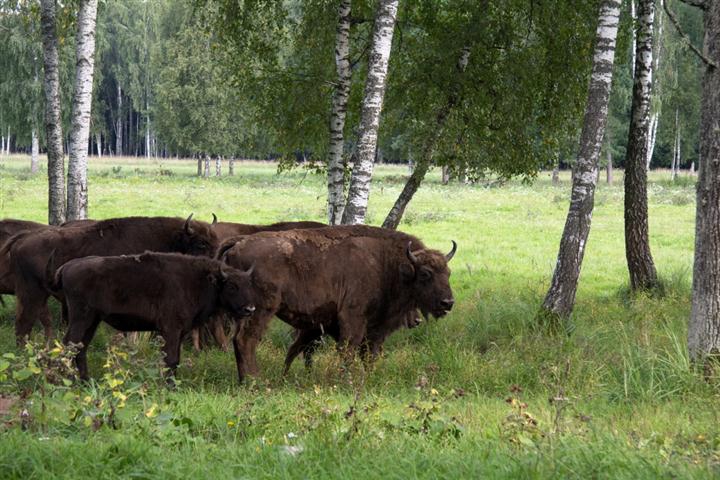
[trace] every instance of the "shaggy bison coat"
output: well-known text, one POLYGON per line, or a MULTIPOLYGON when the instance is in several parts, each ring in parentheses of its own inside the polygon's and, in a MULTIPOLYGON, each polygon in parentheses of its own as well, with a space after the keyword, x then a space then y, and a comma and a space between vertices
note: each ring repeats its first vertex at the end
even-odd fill
MULTIPOLYGON (((23 232, 35 231, 47 228, 49 226, 43 224, 30 221, 11 219, 4 219, 0 221, 0 249, 13 236, 23 232)), ((14 279, 10 270, 9 254, 0 255, 0 295, 7 294, 14 294, 14 279)), ((0 296, 0 303, 2 303, 2 299, 0 296)))
POLYGON ((173 374, 179 362, 181 341, 191 330, 203 324, 212 315, 222 310, 238 317, 249 316, 254 310, 257 295, 251 284, 251 272, 240 271, 213 259, 183 255, 146 252, 140 255, 79 258, 64 264, 57 270, 51 286, 54 291, 60 290, 67 308, 68 330, 63 342, 82 343, 76 362, 81 379, 88 378, 86 351, 100 322, 104 321, 119 331, 158 331, 164 339, 165 362, 173 374))
POLYGON ((367 226, 342 226, 317 229, 259 233, 240 238, 231 246, 226 242, 218 251, 218 256, 235 268, 246 269, 258 263, 252 280, 262 293, 262 300, 251 317, 238 325, 233 342, 240 381, 246 374, 257 374, 255 350, 274 314, 301 332, 290 352, 307 342, 309 337, 316 338, 318 330, 332 334, 349 355, 364 343, 371 354, 376 355, 388 335, 404 325, 409 314, 417 309, 437 317, 443 316, 452 308, 454 301, 449 282, 450 271, 447 263, 456 249, 446 256, 436 250, 426 249, 417 238, 403 233, 367 226))
POLYGON ((90 256, 105 256, 141 253, 147 251, 172 252, 196 255, 212 256, 218 245, 217 237, 209 224, 191 220, 192 214, 187 220, 165 217, 131 217, 106 220, 65 228, 50 228, 27 234, 19 234, 9 240, 0 252, 0 258, 9 251, 11 272, 14 277, 17 300, 15 331, 19 342, 31 332, 34 322, 38 319, 44 324, 46 336, 51 336, 50 316, 47 306, 47 299, 52 292, 48 289, 46 270, 51 252, 54 252, 54 265, 60 265, 72 259, 90 256))

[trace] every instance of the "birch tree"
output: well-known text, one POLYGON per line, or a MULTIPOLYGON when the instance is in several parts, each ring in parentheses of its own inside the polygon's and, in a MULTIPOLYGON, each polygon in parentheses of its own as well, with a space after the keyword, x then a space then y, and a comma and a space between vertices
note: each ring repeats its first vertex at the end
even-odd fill
POLYGON ((630 279, 631 290, 646 290, 655 287, 657 283, 657 275, 650 249, 649 240, 647 187, 647 169, 646 162, 647 156, 653 73, 653 29, 655 10, 655 0, 639 0, 636 33, 636 59, 629 135, 625 161, 624 188, 625 186, 624 207, 626 257, 630 279))
MULTIPOLYGON (((433 129, 428 136, 421 155, 411 175, 383 223, 383 228, 396 229, 408 204, 418 189, 431 165, 437 144, 442 134, 447 119, 459 100, 459 84, 455 82, 446 99, 437 112, 433 129)), ((461 52, 456 67, 456 76, 460 76, 466 71, 470 55, 470 47, 464 47, 461 52)))
POLYGON ((71 120, 70 147, 68 167, 67 214, 68 220, 87 219, 88 200, 87 165, 93 83, 95 52, 95 41, 97 10, 97 0, 81 0, 79 5, 76 44, 76 68, 71 120))
POLYGON ((350 50, 351 0, 341 0, 338 9, 338 22, 335 49, 335 59, 337 75, 337 82, 334 88, 330 121, 330 142, 328 154, 328 222, 331 226, 340 223, 345 202, 344 189, 345 183, 344 174, 345 170, 344 153, 344 131, 348 99, 351 85, 350 50))
POLYGON ((692 294, 692 305, 688 331, 688 349, 692 359, 709 367, 711 363, 704 363, 714 357, 716 363, 720 348, 720 229, 720 184, 717 180, 720 176, 720 86, 720 0, 697 0, 693 2, 704 9, 704 47, 701 56, 704 62, 702 93, 699 172, 698 177, 696 209, 696 228, 692 294))
POLYGON ((360 121, 357 149, 357 160, 354 164, 348 192, 348 196, 342 219, 342 224, 364 224, 368 204, 371 180, 373 171, 378 132, 384 96, 388 66, 399 0, 379 0, 375 20, 373 35, 373 41, 368 63, 368 70, 360 121))
POLYGON ((60 93, 58 39, 56 29, 56 5, 55 0, 41 0, 41 23, 43 50, 46 140, 47 144, 49 193, 48 200, 48 222, 52 225, 58 225, 66 221, 66 207, 64 169, 63 140, 60 105, 60 93))
POLYGON ((590 229, 594 203, 594 193, 598 175, 598 163, 606 125, 620 12, 620 0, 603 0, 600 7, 599 20, 596 32, 592 71, 579 150, 573 170, 571 198, 570 206, 561 240, 557 261, 550 287, 542 306, 541 316, 552 320, 569 316, 573 310, 580 270, 590 229))

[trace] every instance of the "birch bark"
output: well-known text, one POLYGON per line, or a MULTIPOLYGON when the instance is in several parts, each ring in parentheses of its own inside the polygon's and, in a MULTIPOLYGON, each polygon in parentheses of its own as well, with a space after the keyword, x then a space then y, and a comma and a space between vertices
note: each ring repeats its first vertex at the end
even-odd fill
POLYGON ((573 169, 571 200, 551 285, 543 303, 541 313, 553 317, 568 317, 573 311, 580 270, 590 229, 598 170, 598 162, 606 125, 620 10, 620 0, 605 0, 601 3, 595 41, 592 71, 579 150, 576 163, 573 169))
POLYGON ((364 224, 368 203, 380 120, 385 90, 388 66, 399 0, 379 0, 375 20, 372 47, 369 58, 368 71, 361 113, 357 151, 357 161, 353 167, 346 206, 343 212, 342 224, 364 224))

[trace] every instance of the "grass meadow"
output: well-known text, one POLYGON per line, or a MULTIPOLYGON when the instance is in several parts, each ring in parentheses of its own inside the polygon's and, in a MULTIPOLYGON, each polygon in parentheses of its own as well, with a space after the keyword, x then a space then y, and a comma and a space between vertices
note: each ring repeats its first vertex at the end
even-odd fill
MULTIPOLYGON (((668 172, 652 172, 649 188, 651 247, 664 286, 660 295, 630 297, 624 256, 622 176, 617 171, 615 185, 600 184, 572 322, 572 335, 549 336, 535 329, 533 319, 550 281, 571 192, 567 171, 555 187, 545 172, 533 183, 442 185, 436 170, 414 198, 400 227, 440 250, 449 250, 453 238, 460 245, 451 265, 456 307, 448 317, 395 333, 385 345, 385 355, 369 370, 358 364, 342 374, 331 340, 323 348, 310 372, 297 360, 286 379, 281 376, 284 354, 291 341, 291 329, 276 319, 259 350, 260 377, 238 386, 233 355, 213 348, 196 354, 188 347, 184 349, 176 390, 166 389, 158 377, 159 352, 148 336, 133 345, 102 327, 89 351, 91 374, 97 381, 87 386, 43 380, 31 360, 43 356, 16 348, 12 326, 14 307, 12 296, 0 310, 0 353, 7 352, 0 423, 0 477, 7 478, 422 478, 716 478, 720 473, 720 380, 706 379, 688 363, 685 326, 689 315, 694 223, 694 182, 688 176, 671 183, 668 172)), ((197 178, 194 161, 91 158, 89 215, 96 219, 134 215, 188 216, 210 221, 212 211, 222 220, 249 223, 325 219, 325 178, 299 168, 279 175, 272 163, 237 162, 234 177, 197 178)), ((47 181, 45 174, 30 175, 28 157, 14 156, 0 161, 0 216, 46 221, 47 181)), ((380 224, 403 185, 407 168, 379 165, 374 179, 367 223, 380 224)))

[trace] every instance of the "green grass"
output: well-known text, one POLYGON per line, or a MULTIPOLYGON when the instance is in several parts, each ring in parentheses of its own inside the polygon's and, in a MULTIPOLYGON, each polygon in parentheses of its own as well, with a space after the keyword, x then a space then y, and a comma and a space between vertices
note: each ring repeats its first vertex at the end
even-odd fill
MULTIPOLYGON (((717 380, 706 381, 690 366, 685 345, 690 292, 694 222, 694 185, 690 178, 672 183, 667 172, 652 172, 649 191, 651 246, 665 290, 661 296, 628 296, 622 220, 622 178, 613 186, 599 184, 592 229, 583 266, 571 336, 546 336, 533 329, 533 321, 551 276, 568 205, 569 176, 565 173, 559 186, 552 185, 548 174, 541 174, 532 186, 513 181, 500 188, 482 185, 441 185, 434 171, 409 208, 401 227, 437 249, 449 250, 451 238, 459 243, 451 280, 458 302, 448 317, 390 337, 383 356, 369 372, 358 366, 352 374, 340 374, 332 344, 325 347, 309 373, 297 362, 286 379, 280 378, 284 353, 291 340, 289 327, 276 320, 259 350, 260 378, 238 387, 232 355, 213 350, 195 354, 186 348, 179 374, 181 384, 174 392, 153 386, 142 401, 135 396, 119 414, 119 428, 92 428, 67 420, 68 402, 55 403, 45 424, 35 418, 24 432, 14 410, 0 427, 0 471, 3 478, 127 477, 336 478, 478 478, 708 478, 720 476, 720 430, 717 380), (146 417, 150 403, 157 403, 161 415, 146 417), (302 452, 289 453, 287 446, 301 447, 302 452)), ((90 175, 90 214, 94 219, 132 214, 188 216, 209 220, 213 211, 222 220, 255 223, 303 219, 324 220, 325 179, 300 169, 277 175, 274 165, 257 162, 237 163, 235 177, 196 179, 194 162, 93 158, 90 175)), ((18 156, 0 162, 0 217, 46 220, 46 176, 30 176, 27 158, 18 156)), ((378 165, 371 195, 368 223, 379 224, 400 191, 406 168, 378 165)), ((103 329, 95 340, 90 351, 91 374, 101 378, 110 329, 103 329)), ((0 313, 0 351, 15 351, 11 322, 13 311, 11 302, 0 313)), ((150 362, 154 352, 147 347, 138 355, 150 362)))

